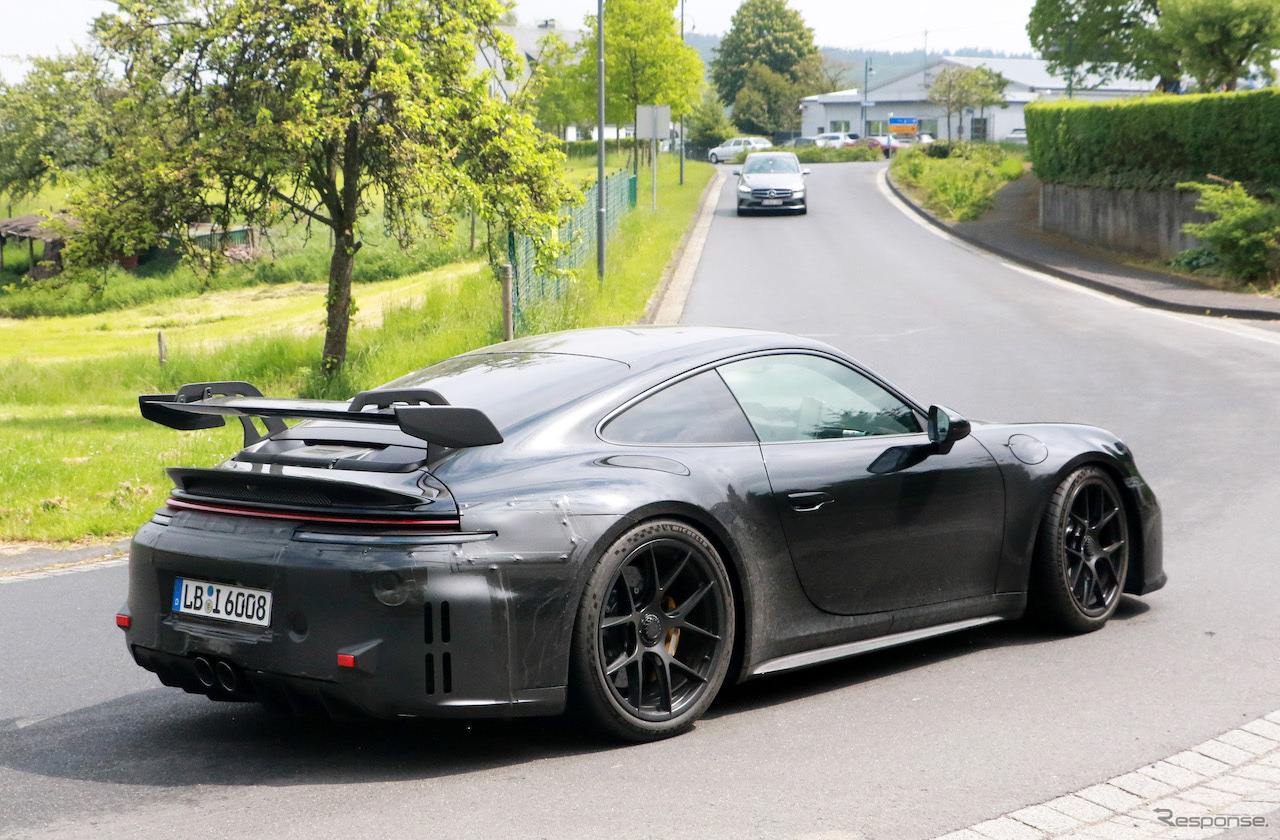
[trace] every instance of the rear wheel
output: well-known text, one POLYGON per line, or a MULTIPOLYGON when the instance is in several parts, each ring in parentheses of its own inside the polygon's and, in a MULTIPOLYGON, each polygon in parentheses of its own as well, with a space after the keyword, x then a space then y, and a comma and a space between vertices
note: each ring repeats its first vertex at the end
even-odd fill
POLYGON ((1057 630, 1080 633, 1093 631, 1103 626, 1117 608, 1127 574, 1129 559, 1128 521, 1122 497, 1113 479, 1098 467, 1085 467, 1070 474, 1057 488, 1043 517, 1035 549, 1030 594, 1034 611, 1044 623, 1057 630))
POLYGON ((713 700, 725 680, 734 639, 735 607, 731 586, 720 554, 699 531, 675 520, 657 520, 633 528, 608 548, 590 577, 575 623, 572 654, 572 685, 575 700, 596 725, 608 734, 635 742, 653 741, 689 731, 713 700))

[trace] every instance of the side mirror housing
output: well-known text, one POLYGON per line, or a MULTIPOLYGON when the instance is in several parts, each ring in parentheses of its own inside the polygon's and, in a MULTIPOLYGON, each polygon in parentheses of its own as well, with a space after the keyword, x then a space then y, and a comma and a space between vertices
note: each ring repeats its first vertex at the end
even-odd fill
POLYGON ((942 406, 934 405, 929 408, 928 423, 928 437, 940 453, 949 452, 955 442, 967 437, 971 431, 971 424, 964 417, 942 406))
POLYGON ((806 176, 810 174, 811 173, 811 169, 806 168, 801 170, 801 172, 802 176, 806 176))
POLYGON ((734 176, 740 176, 742 173, 741 169, 735 169, 731 171, 734 176))

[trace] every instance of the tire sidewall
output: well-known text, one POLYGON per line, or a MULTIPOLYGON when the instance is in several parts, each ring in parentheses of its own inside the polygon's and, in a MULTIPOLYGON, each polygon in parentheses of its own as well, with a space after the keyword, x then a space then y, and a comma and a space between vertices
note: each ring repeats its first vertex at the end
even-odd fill
POLYGON ((677 735, 690 730, 714 699, 726 678, 735 640, 736 610, 732 588, 724 562, 716 548, 695 528, 677 520, 661 519, 640 524, 623 534, 602 554, 588 578, 578 610, 571 643, 570 694, 572 704, 608 733, 634 742, 647 742, 677 735), (715 579, 723 622, 721 645, 701 696, 678 716, 666 721, 647 721, 637 717, 619 703, 605 678, 599 650, 599 623, 610 588, 620 570, 637 548, 659 539, 673 539, 691 545, 707 558, 710 574, 715 579))
POLYGON ((1044 514, 1035 548, 1029 592, 1031 604, 1042 622, 1053 628, 1076 633, 1092 632, 1104 626, 1118 608, 1129 566, 1131 545, 1124 499, 1112 477, 1099 467, 1087 466, 1073 471, 1057 487, 1044 514), (1089 615, 1083 611, 1072 594, 1069 582, 1064 518, 1069 515, 1070 505, 1086 484, 1100 482, 1105 486, 1120 507, 1119 513, 1125 528, 1124 562, 1119 572, 1120 591, 1105 611, 1098 615, 1089 615))

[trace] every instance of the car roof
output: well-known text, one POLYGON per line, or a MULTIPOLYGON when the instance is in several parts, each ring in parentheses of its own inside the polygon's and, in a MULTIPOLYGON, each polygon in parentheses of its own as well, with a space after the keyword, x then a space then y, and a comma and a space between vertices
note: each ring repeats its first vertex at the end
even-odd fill
POLYGON ((769 158, 773 157, 786 158, 797 158, 793 152, 785 151, 762 151, 752 152, 747 155, 748 158, 769 158))

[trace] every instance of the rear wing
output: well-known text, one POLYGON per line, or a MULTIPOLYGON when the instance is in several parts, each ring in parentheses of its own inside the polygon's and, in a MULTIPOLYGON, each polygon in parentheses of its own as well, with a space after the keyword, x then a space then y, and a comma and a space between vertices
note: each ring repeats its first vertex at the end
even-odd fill
POLYGON ((264 439, 250 418, 261 418, 269 435, 286 430, 284 419, 318 419, 397 426, 406 434, 444 447, 463 448, 502 443, 503 437, 488 417, 478 409, 452 406, 436 391, 429 389, 390 389, 359 392, 350 402, 321 400, 265 398, 257 388, 247 382, 210 382, 186 384, 173 395, 140 395, 139 404, 143 418, 177 430, 194 430, 221 427, 228 416, 240 419, 244 432, 244 445, 248 446, 264 439))

